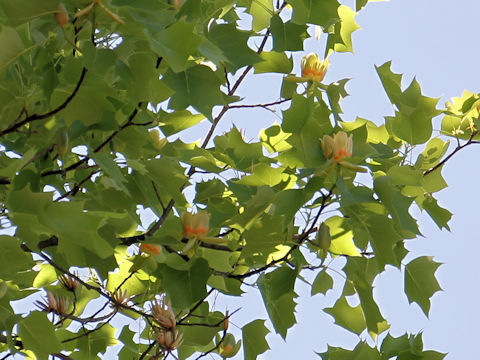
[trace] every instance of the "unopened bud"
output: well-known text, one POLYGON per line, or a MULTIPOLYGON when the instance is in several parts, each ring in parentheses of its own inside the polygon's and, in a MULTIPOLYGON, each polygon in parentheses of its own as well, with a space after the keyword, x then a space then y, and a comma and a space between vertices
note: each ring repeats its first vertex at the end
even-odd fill
POLYGON ((227 331, 229 326, 229 313, 227 310, 225 319, 223 323, 224 331, 227 331))
POLYGON ((324 252, 325 257, 331 245, 331 238, 329 226, 324 223, 322 223, 319 228, 317 232, 316 243, 324 252))
POLYGON ((162 149, 165 145, 168 142, 166 138, 160 138, 160 133, 158 129, 154 129, 149 132, 149 133, 153 141, 155 148, 158 150, 162 149))
POLYGON ((68 24, 68 14, 66 9, 63 3, 60 3, 56 12, 55 13, 55 19, 58 25, 63 28, 68 24))
POLYGON ((57 145, 57 150, 59 155, 62 156, 66 154, 68 150, 69 146, 69 139, 68 132, 64 129, 65 130, 61 130, 58 136, 57 145))

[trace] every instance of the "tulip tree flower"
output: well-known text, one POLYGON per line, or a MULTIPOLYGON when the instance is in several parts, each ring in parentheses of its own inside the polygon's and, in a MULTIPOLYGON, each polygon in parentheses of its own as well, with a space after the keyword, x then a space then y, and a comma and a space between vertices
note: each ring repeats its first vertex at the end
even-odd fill
POLYGON ((330 64, 329 59, 320 60, 317 54, 311 52, 310 54, 302 58, 301 67, 302 77, 307 79, 311 81, 321 82, 323 79, 330 64))
POLYGON ((320 83, 323 79, 328 69, 330 62, 328 59, 320 60, 317 54, 311 53, 303 57, 301 63, 301 77, 292 76, 290 75, 286 77, 286 81, 297 82, 305 82, 307 81, 320 83))
POLYGON ((181 217, 181 221, 183 229, 183 235, 188 241, 186 247, 181 251, 185 253, 192 249, 200 241, 205 243, 216 244, 220 244, 225 243, 225 240, 220 238, 207 236, 209 229, 210 214, 205 211, 201 210, 194 214, 187 212, 182 213, 181 217))
POLYGON ((143 243, 139 246, 141 253, 144 253, 148 255, 159 255, 161 252, 161 247, 158 245, 151 244, 145 243, 143 243))
POLYGON ((333 156, 333 161, 339 162, 345 158, 349 158, 352 156, 353 146, 353 142, 352 135, 348 136, 345 132, 341 131, 332 136, 324 135, 321 141, 322 150, 325 158, 329 159, 333 156))
POLYGON ((353 151, 353 142, 352 135, 348 136, 344 131, 339 131, 332 136, 326 135, 320 140, 323 153, 326 159, 332 161, 332 165, 330 167, 327 171, 327 173, 329 172, 338 164, 352 170, 360 172, 366 172, 367 170, 362 167, 352 164, 344 159, 352 157, 353 151))

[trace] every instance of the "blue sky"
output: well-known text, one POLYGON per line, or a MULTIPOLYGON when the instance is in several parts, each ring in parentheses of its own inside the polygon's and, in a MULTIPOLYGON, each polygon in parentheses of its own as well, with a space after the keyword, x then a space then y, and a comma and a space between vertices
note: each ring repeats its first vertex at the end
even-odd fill
MULTIPOLYGON (((393 113, 374 67, 392 59, 394 72, 404 74, 405 85, 416 75, 425 96, 440 98, 439 107, 452 97, 460 96, 465 89, 478 93, 480 85, 478 30, 480 2, 473 0, 393 0, 389 2, 370 3, 358 16, 357 21, 362 28, 353 34, 354 54, 336 54, 331 57, 332 64, 324 81, 328 83, 344 78, 352 78, 347 88, 351 96, 343 100, 344 119, 349 121, 358 116, 380 123, 393 113)), ((477 305, 480 293, 477 286, 476 263, 480 247, 475 227, 477 220, 476 205, 480 199, 477 191, 480 171, 477 165, 480 145, 474 145, 459 152, 442 170, 449 187, 437 194, 440 205, 449 209, 454 215, 450 223, 451 232, 439 230, 427 215, 412 208, 412 213, 417 217, 424 237, 406 242, 412 252, 405 262, 422 255, 432 255, 437 262, 444 263, 436 273, 442 290, 433 296, 429 320, 416 304, 409 305, 403 290, 403 276, 397 269, 389 269, 376 280, 374 295, 384 316, 390 322, 392 335, 399 336, 407 332, 414 333, 423 332, 425 348, 449 353, 445 359, 472 359, 477 352, 477 325, 480 321, 480 313, 477 305)), ((285 343, 279 336, 268 336, 271 350, 258 358, 269 360, 293 358, 302 359, 318 359, 312 351, 325 352, 327 343, 333 346, 353 347, 358 340, 357 336, 333 325, 333 319, 320 309, 334 305, 339 292, 337 288, 324 295, 310 296, 310 288, 300 284, 296 289, 299 294, 297 310, 297 325, 290 330, 285 343)), ((247 132, 247 139, 255 140, 259 129, 269 125, 278 118, 265 110, 243 110, 233 111, 225 118, 247 132)), ((267 102, 278 99, 279 77, 265 75, 245 83, 240 89, 241 95, 248 96, 247 103, 267 102)), ((254 290, 241 303, 243 316, 267 318, 260 295, 254 290)), ((305 42, 306 53, 313 51, 324 54, 324 42, 308 38, 305 42)), ((295 71, 299 74, 300 53, 295 55, 295 71)), ((353 1, 343 1, 347 5, 353 7, 353 1)), ((434 123, 434 129, 439 130, 439 121, 434 123)), ((238 325, 244 324, 239 313, 238 325)), ((229 122, 225 121, 225 129, 229 128, 229 122)), ((452 142, 450 150, 456 145, 452 142)))

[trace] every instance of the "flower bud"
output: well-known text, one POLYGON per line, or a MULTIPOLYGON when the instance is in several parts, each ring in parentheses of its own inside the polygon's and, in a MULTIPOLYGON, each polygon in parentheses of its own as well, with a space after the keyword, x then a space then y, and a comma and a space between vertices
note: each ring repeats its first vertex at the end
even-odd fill
POLYGON ((340 131, 332 136, 326 135, 325 134, 321 140, 322 151, 326 159, 328 159, 333 156, 333 161, 337 163, 341 161, 345 158, 349 158, 352 156, 353 146, 353 142, 352 135, 348 136, 344 131, 340 131))
POLYGON ((68 14, 66 9, 63 3, 60 3, 56 12, 55 13, 55 19, 58 25, 63 28, 68 24, 68 14))
POLYGON ((66 154, 68 150, 69 146, 69 139, 68 132, 64 129, 63 128, 58 135, 57 144, 57 151, 60 156, 62 156, 66 154))
POLYGON ((149 132, 149 133, 153 141, 155 148, 158 150, 162 149, 165 145, 168 142, 166 138, 160 138, 160 133, 158 129, 154 129, 149 132))
POLYGON ((183 236, 188 239, 201 239, 206 236, 209 230, 209 225, 210 215, 205 211, 199 211, 195 214, 187 212, 182 213, 181 217, 181 221, 183 229, 183 236))
POLYGON ((329 59, 320 60, 316 53, 310 53, 309 55, 302 57, 301 68, 302 77, 308 80, 312 81, 321 82, 323 79, 330 64, 329 59))
POLYGON ((149 255, 159 255, 161 252, 161 247, 158 245, 150 244, 146 243, 142 243, 139 248, 141 252, 146 254, 149 255))
POLYGON ((317 232, 316 242, 320 249, 324 250, 324 255, 326 256, 328 250, 329 250, 331 243, 331 238, 329 226, 322 222, 317 232))

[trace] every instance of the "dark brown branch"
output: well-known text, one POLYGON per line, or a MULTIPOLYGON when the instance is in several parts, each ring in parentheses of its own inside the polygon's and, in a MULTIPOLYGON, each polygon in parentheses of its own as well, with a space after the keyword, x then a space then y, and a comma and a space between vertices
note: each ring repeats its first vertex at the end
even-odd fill
POLYGON ((222 336, 220 340, 215 346, 204 353, 198 356, 195 360, 198 360, 204 357, 218 349, 223 342, 226 336, 227 333, 224 329, 222 336))
MULTIPOLYGON (((130 126, 131 126, 134 119, 138 113, 139 109, 142 105, 142 102, 139 102, 133 112, 129 116, 126 122, 122 125, 121 125, 119 129, 114 131, 108 138, 95 148, 93 152, 96 153, 98 152, 116 137, 121 131, 130 126)), ((41 177, 52 175, 56 175, 64 173, 76 169, 81 165, 87 162, 90 158, 87 156, 62 170, 50 170, 45 172, 41 174, 41 177)))
POLYGON ((67 314, 62 315, 64 316, 64 317, 77 322, 84 324, 95 322, 100 322, 114 317, 113 316, 118 313, 115 309, 114 311, 108 314, 102 316, 96 317, 93 315, 86 318, 81 318, 73 315, 67 314))
POLYGON ((471 135, 467 142, 462 145, 458 145, 451 153, 436 165, 430 169, 426 170, 423 175, 427 175, 432 172, 441 167, 460 150, 472 144, 479 144, 480 142, 478 141, 473 141, 474 137, 478 134, 478 131, 474 131, 471 135))
POLYGON ((59 198, 55 199, 55 202, 57 202, 67 197, 71 196, 75 196, 75 195, 81 188, 84 183, 91 179, 92 176, 100 171, 101 170, 97 170, 92 172, 86 177, 73 187, 72 189, 61 196, 59 198))
POLYGON ((146 350, 142 353, 139 359, 140 360, 146 359, 145 358, 153 348, 155 346, 156 342, 154 341, 151 343, 150 343, 146 350))
POLYGON ((177 320, 177 325, 181 325, 185 320, 189 318, 198 307, 212 294, 215 289, 213 288, 211 288, 204 297, 197 302, 189 311, 189 312, 178 321, 177 320))
POLYGON ((14 131, 24 125, 33 121, 46 119, 56 114, 65 108, 71 102, 78 92, 84 80, 85 76, 88 70, 84 67, 82 70, 80 77, 73 91, 61 105, 54 109, 44 114, 33 114, 27 117, 22 121, 14 123, 1 132, 0 130, 0 136, 7 134, 14 131))
POLYGON ((149 236, 153 236, 153 235, 161 226, 170 213, 173 208, 175 202, 172 198, 165 208, 159 220, 147 231, 146 235, 149 236))
POLYGON ((230 105, 229 107, 230 109, 237 108, 254 108, 259 107, 267 109, 270 106, 278 105, 291 100, 291 98, 287 98, 285 99, 284 99, 273 102, 261 104, 257 104, 235 105, 230 105))
MULTIPOLYGON (((205 148, 209 142, 219 122, 227 111, 228 111, 229 107, 228 105, 225 105, 217 116, 214 120, 200 148, 205 148)), ((248 65, 240 76, 234 84, 228 94, 230 96, 234 95, 234 94, 248 73, 253 67, 253 65, 248 65)), ((270 34, 270 30, 267 31, 257 52, 259 55, 263 50, 270 34)), ((192 171, 194 171, 194 166, 189 170, 188 174, 191 175, 192 171)))
POLYGON ((230 82, 228 78, 228 73, 227 69, 225 65, 223 65, 223 68, 226 82, 228 94, 229 93, 231 92, 231 87, 230 82))
MULTIPOLYGON (((21 349, 23 349, 23 342, 19 340, 14 336, 12 337, 14 338, 12 341, 14 346, 18 347, 21 349)), ((0 335, 0 343, 8 344, 8 340, 7 336, 3 335, 0 335)))
POLYGON ((213 328, 221 326, 225 321, 226 320, 233 316, 236 313, 242 309, 240 308, 238 308, 230 314, 229 314, 223 318, 223 319, 213 324, 203 323, 177 323, 178 326, 194 326, 209 327, 213 328))

